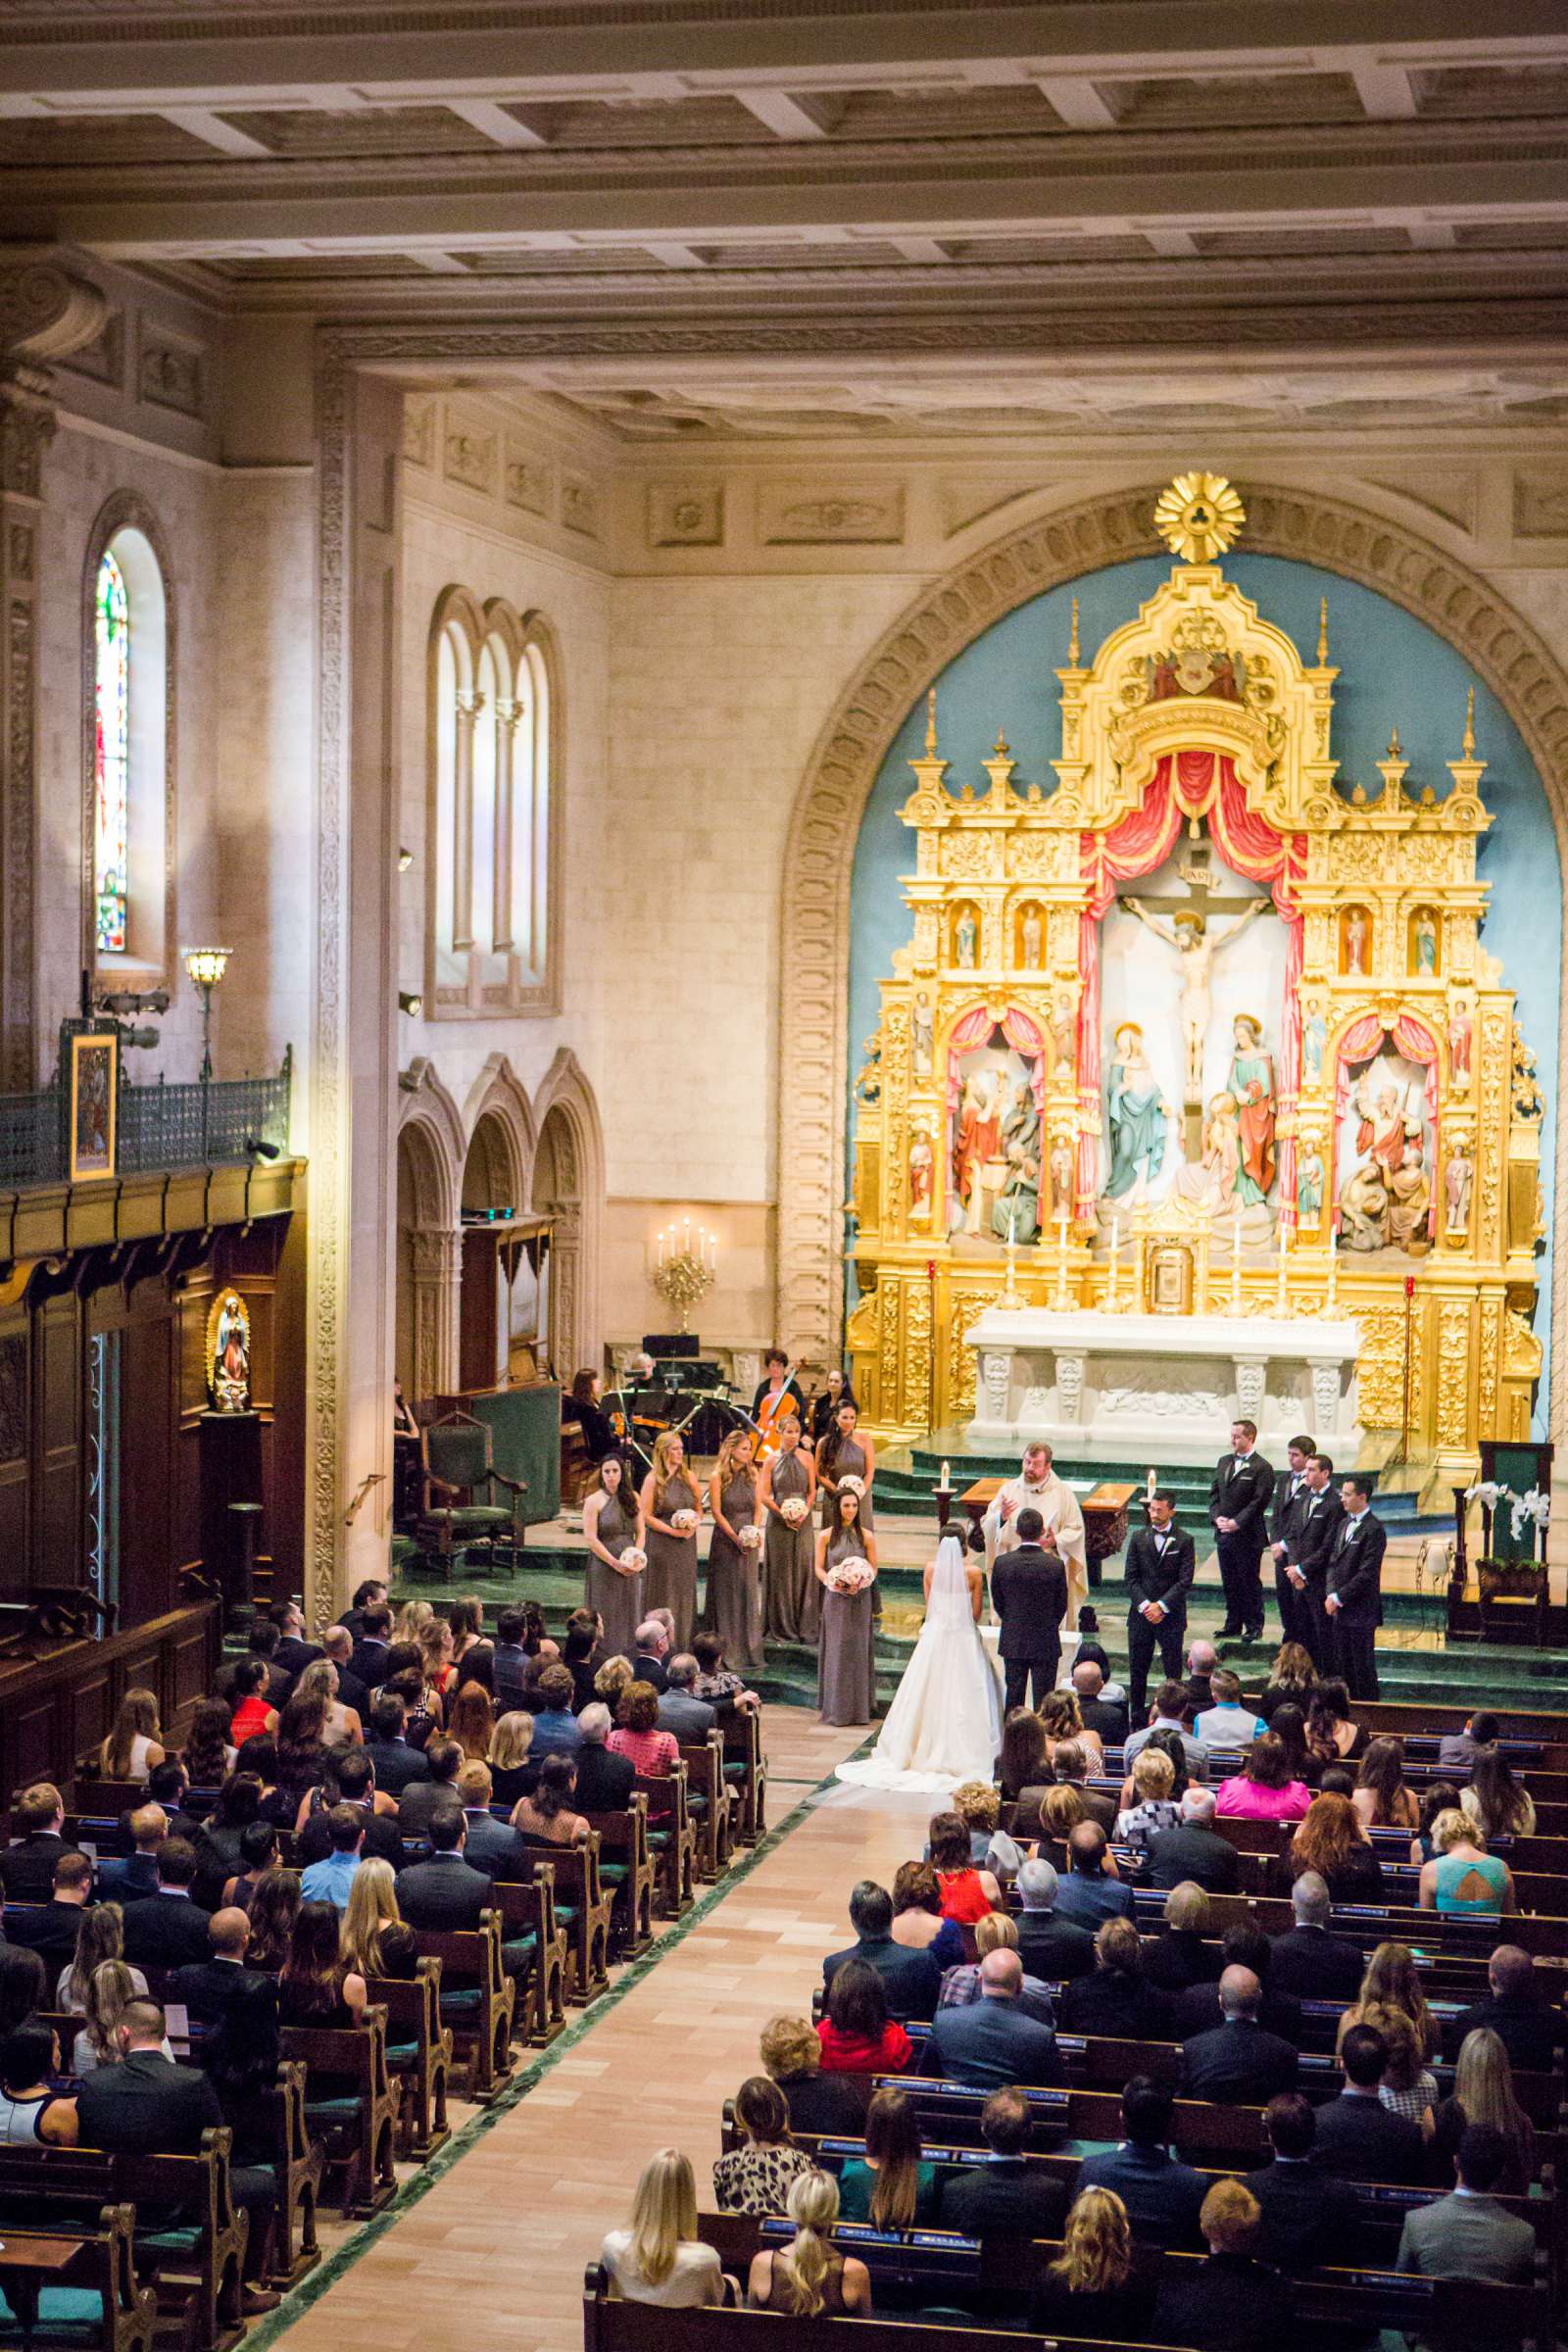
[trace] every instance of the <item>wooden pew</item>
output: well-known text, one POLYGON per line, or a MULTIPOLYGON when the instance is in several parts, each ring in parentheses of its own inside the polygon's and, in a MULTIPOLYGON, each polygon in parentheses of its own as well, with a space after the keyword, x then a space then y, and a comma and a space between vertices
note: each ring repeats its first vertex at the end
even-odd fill
POLYGON ((647 1843, 654 1866, 656 1898, 665 1916, 677 1916, 690 1907, 694 1899, 695 1831, 687 1802, 687 1771, 683 1762, 667 1776, 637 1776, 633 1784, 634 1794, 642 1794, 648 1802, 647 1843))
POLYGON ((753 1844, 765 1833, 767 1759, 762 1743, 760 1712, 755 1709, 731 1707, 721 1714, 719 1727, 723 1740, 725 1779, 740 1792, 740 1810, 736 1833, 739 1842, 753 1844))
POLYGON ((346 2215, 371 2216, 390 2200, 396 2188, 393 2153, 398 2103, 386 2066, 386 2010, 368 2003, 361 2026, 347 2029, 286 2025, 280 2031, 284 2054, 307 2068, 305 2110, 307 2124, 323 2138, 329 2160, 343 2164, 342 2211, 346 2215))
POLYGON ((30 2251, 38 2255, 38 2270, 8 2267, 0 2277, 0 2327, 8 2340, 19 2328, 23 2341, 35 2352, 48 2352, 51 2346, 86 2347, 88 2352, 152 2352, 156 2322, 156 2294, 136 2284, 132 2253, 133 2208, 123 2204, 101 2208, 95 2223, 84 2218, 71 2221, 47 2207, 37 2225, 6 2225, 9 2249, 18 2264, 30 2251), (99 2316, 95 2327, 90 2310, 90 2298, 97 2296, 99 2316))
POLYGON ((541 1859, 548 1857, 555 1874, 556 1917, 564 1932, 568 1969, 565 1998, 575 2005, 588 2005, 607 1987, 612 1894, 601 1878, 601 1837, 593 1830, 583 1847, 569 1847, 523 1836, 523 1843, 541 1859))
POLYGON ((441 1968, 439 2009, 441 2024, 451 2032, 456 2053, 467 2061, 464 2095, 479 2106, 491 2104, 514 2071, 511 2053, 515 1988, 501 1965, 502 1914, 494 1908, 482 1914, 478 1931, 416 1931, 417 1956, 435 1960, 441 1968))
POLYGON ((612 1956, 621 1960, 639 1955, 652 1940, 652 1914, 656 1872, 648 1840, 648 1800, 634 1788, 630 1803, 625 1812, 601 1812, 585 1814, 600 1840, 600 1875, 612 1897, 611 1936, 612 1956))
MULTIPOLYGON (((781 2325, 779 2314, 731 2310, 672 2309, 610 2297, 608 2275, 597 2265, 590 2265, 584 2280, 584 2352, 765 2352, 780 2341, 772 2331, 781 2325)), ((1049 2339, 964 2324, 913 2323, 903 2320, 821 2318, 791 2317, 787 2323, 790 2352, 1020 2352, 1020 2346, 1039 2352, 1049 2340, 1062 2352, 1150 2352, 1150 2348, 1103 2341, 1091 2346, 1063 2338, 1049 2339)))
POLYGON ((715 1881, 728 1866, 733 1846, 732 1798, 724 1777, 722 1740, 715 1728, 702 1743, 681 1744, 679 1752, 687 1774, 687 1810, 692 1822, 695 1876, 707 1881, 715 1881))
POLYGON ((440 2019, 441 1967, 438 1960, 420 1956, 414 1980, 368 1979, 368 1998, 387 2012, 387 2069, 399 2092, 398 2152, 416 2161, 425 2162, 451 2136, 447 2117, 448 2081, 453 2054, 453 2034, 440 2019), (412 2056, 398 2056, 412 2047, 412 2056))
POLYGON ((567 1941, 555 1914, 555 1863, 542 1861, 535 1864, 529 1882, 498 1881, 493 1886, 501 1917, 503 1944, 522 1942, 529 1946, 530 1966, 522 2011, 514 2021, 518 2034, 542 2047, 564 2031, 567 1941))
POLYGON ((272 2145, 270 2160, 279 2186, 270 2280, 284 2290, 298 2283, 320 2260, 317 2229, 317 2206, 324 2164, 324 2149, 311 2138, 306 2114, 306 2069, 296 2059, 284 2058, 279 2063, 274 2090, 272 2145))

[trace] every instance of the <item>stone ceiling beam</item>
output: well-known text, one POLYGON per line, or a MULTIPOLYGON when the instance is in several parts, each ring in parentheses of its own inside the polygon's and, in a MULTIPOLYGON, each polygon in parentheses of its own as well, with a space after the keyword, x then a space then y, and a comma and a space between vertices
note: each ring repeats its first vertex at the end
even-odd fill
POLYGON ((445 102, 449 111, 500 147, 518 150, 540 148, 548 144, 543 134, 514 113, 490 99, 453 99, 445 102))

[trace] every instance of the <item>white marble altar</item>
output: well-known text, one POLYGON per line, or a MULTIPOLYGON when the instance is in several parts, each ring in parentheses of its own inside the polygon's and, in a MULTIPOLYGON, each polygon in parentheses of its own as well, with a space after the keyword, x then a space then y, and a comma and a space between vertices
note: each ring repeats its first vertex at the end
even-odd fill
POLYGON ((967 1332, 977 1357, 976 1412, 967 1432, 971 1444, 1009 1447, 1037 1436, 1073 1460, 1179 1464, 1210 1461, 1224 1448, 1232 1420, 1241 1415, 1257 1423, 1261 1450, 1281 1460, 1287 1440, 1302 1428, 1313 1433, 1325 1450, 1351 1462, 1359 1437, 1354 1377, 1362 1332, 1354 1320, 1069 1311, 991 1307, 967 1332))

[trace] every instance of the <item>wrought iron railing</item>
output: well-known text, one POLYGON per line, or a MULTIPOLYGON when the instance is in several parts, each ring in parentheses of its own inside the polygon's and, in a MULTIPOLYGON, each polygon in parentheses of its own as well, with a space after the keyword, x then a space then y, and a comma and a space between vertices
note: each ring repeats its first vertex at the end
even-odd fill
MULTIPOLYGON (((171 1083, 162 1079, 141 1085, 122 1080, 118 1089, 115 1173, 137 1174, 200 1165, 244 1163, 255 1155, 258 1143, 272 1147, 271 1157, 288 1149, 291 1085, 291 1050, 277 1074, 260 1078, 171 1083)), ((49 1090, 0 1096, 0 1193, 68 1182, 71 1168, 69 1088, 58 1080, 49 1090)))

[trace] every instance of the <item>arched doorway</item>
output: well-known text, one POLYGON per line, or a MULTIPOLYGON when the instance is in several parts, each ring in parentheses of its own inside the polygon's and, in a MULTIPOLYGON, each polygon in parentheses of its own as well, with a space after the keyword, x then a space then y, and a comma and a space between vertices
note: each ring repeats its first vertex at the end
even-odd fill
POLYGON ((422 1056, 402 1079, 402 1114, 398 1137, 395 1331, 395 1369, 406 1396, 416 1409, 456 1386, 460 1265, 458 1196, 464 1147, 462 1123, 456 1105, 422 1056))
POLYGON ((552 1220, 551 1250, 545 1264, 540 1329, 556 1375, 565 1385, 579 1367, 600 1368, 602 1338, 598 1312, 600 1233, 604 1193, 603 1144, 594 1095, 573 1056, 564 1052, 559 1054, 535 1102, 540 1131, 533 1171, 532 1205, 535 1212, 552 1220))
POLYGON ((498 1111, 484 1111, 476 1122, 464 1164, 461 1194, 463 1217, 459 1349, 461 1386, 465 1390, 482 1390, 505 1384, 509 1377, 514 1318, 513 1289, 517 1252, 510 1244, 510 1228, 522 1203, 512 1135, 498 1111))

